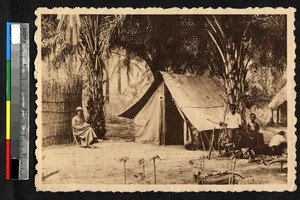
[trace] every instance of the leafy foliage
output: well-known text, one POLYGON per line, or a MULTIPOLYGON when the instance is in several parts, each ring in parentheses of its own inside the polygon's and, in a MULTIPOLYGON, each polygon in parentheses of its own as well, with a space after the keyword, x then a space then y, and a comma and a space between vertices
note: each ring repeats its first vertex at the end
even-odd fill
POLYGON ((261 62, 268 59, 273 60, 272 55, 277 55, 281 54, 281 58, 285 58, 284 51, 279 51, 272 48, 275 42, 280 42, 273 38, 279 38, 283 41, 285 40, 283 31, 279 30, 279 34, 270 34, 270 28, 280 29, 281 28, 285 29, 284 25, 281 27, 271 27, 280 19, 284 19, 284 17, 278 16, 252 15, 237 16, 231 15, 225 16, 210 16, 206 17, 208 24, 207 31, 218 50, 221 59, 223 63, 222 68, 228 99, 228 103, 233 103, 238 105, 243 117, 245 113, 246 94, 246 78, 250 65, 250 61, 254 59, 254 54, 260 65, 265 64, 261 62))
POLYGON ((210 15, 135 15, 129 15, 125 17, 122 28, 119 34, 112 37, 110 48, 124 48, 131 54, 138 56, 146 61, 155 77, 159 70, 185 74, 200 75, 207 71, 211 74, 223 77, 225 83, 228 99, 228 103, 233 103, 238 104, 241 112, 243 113, 247 99, 245 95, 247 91, 246 78, 249 68, 254 65, 261 66, 265 66, 268 62, 268 66, 283 69, 286 67, 286 16, 278 15, 220 15, 216 16, 210 15))
POLYGON ((42 23, 41 24, 41 33, 42 45, 41 43, 42 49, 42 59, 45 59, 45 57, 49 56, 55 49, 57 45, 58 40, 61 38, 58 36, 56 31, 48 31, 51 30, 55 30, 58 24, 57 15, 42 15, 41 18, 42 23))
MULTIPOLYGON (((104 61, 103 60, 107 58, 108 52, 108 47, 110 42, 110 38, 122 23, 122 16, 86 15, 48 15, 42 17, 42 39, 43 43, 42 48, 42 57, 44 58, 50 54, 54 54, 52 61, 54 67, 59 68, 66 65, 72 68, 78 67, 78 58, 80 61, 79 69, 83 69, 83 65, 86 73, 87 73, 89 86, 89 96, 87 108, 89 113, 89 120, 97 135, 100 138, 104 136, 106 132, 104 106, 103 85, 105 69, 104 61)), ((83 70, 75 69, 78 74, 82 75, 83 70)))
MULTIPOLYGON (((251 67, 272 67, 282 71, 286 66, 286 16, 280 15, 160 15, 79 15, 80 22, 71 16, 67 16, 59 21, 55 15, 43 17, 42 35, 44 43, 42 47, 43 51, 43 57, 47 56, 52 51, 57 52, 54 60, 56 67, 65 62, 69 55, 73 55, 77 53, 87 70, 88 76, 90 95, 88 103, 88 109, 91 117, 92 125, 102 137, 105 133, 105 113, 103 109, 104 100, 102 88, 104 74, 106 70, 104 61, 112 50, 125 49, 128 55, 124 62, 125 67, 131 66, 127 63, 131 56, 140 58, 147 63, 154 77, 158 78, 158 71, 166 71, 183 74, 200 75, 208 71, 212 75, 220 76, 224 79, 227 95, 227 102, 238 104, 241 113, 244 113, 246 104, 252 104, 247 92, 254 98, 258 97, 260 93, 257 89, 247 84, 246 77, 251 67), (78 32, 71 31, 70 24, 78 28, 80 39, 77 43, 71 42, 68 38, 78 32), (46 31, 51 30, 56 30, 52 27, 59 27, 63 31, 58 32, 46 31), (73 20, 71 23, 66 20, 73 20)), ((128 75, 130 75, 130 69, 128 69, 128 75)))
POLYGON ((193 30, 192 26, 185 25, 191 21, 188 17, 177 15, 171 16, 157 15, 153 16, 139 15, 140 16, 130 15, 125 17, 125 19, 120 34, 113 37, 111 48, 121 48, 126 49, 129 54, 138 56, 147 62, 153 74, 155 74, 161 70, 165 71, 166 70, 178 73, 184 73, 194 71, 203 72, 203 68, 199 68, 197 57, 199 41, 196 35, 189 35, 193 30))
POLYGON ((108 49, 110 42, 111 37, 115 31, 117 31, 122 21, 123 16, 111 16, 89 15, 80 15, 81 22, 81 26, 80 33, 82 53, 86 56, 86 65, 88 69, 89 92, 90 96, 87 103, 87 108, 90 115, 91 125, 95 131, 98 137, 104 137, 106 132, 105 118, 104 105, 105 99, 103 93, 103 87, 105 68, 104 60, 107 59, 108 53, 108 49))

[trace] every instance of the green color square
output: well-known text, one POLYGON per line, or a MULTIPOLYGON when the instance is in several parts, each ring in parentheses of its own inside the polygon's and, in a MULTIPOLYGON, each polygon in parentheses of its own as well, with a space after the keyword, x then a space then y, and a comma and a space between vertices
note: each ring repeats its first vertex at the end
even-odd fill
POLYGON ((11 61, 9 60, 7 61, 6 62, 6 100, 11 100, 11 61))

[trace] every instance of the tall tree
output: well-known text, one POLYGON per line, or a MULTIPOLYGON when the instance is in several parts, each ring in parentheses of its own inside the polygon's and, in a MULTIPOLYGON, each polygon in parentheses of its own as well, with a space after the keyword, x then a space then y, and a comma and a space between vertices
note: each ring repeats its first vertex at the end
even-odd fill
POLYGON ((94 129, 98 137, 100 138, 104 137, 106 132, 105 117, 104 105, 105 99, 104 95, 103 88, 104 79, 104 73, 107 74, 105 66, 105 61, 108 57, 108 49, 110 42, 111 37, 115 31, 118 31, 119 26, 122 24, 123 16, 115 15, 109 15, 105 16, 99 15, 81 15, 80 18, 81 25, 80 30, 80 38, 81 40, 80 45, 82 53, 86 55, 85 61, 88 71, 89 93, 89 98, 87 104, 87 109, 89 113, 90 121, 91 125, 94 129))
MULTIPOLYGON (((104 131, 103 93, 102 88, 103 74, 105 70, 104 61, 107 57, 108 50, 115 49, 125 49, 128 54, 137 56, 145 61, 149 67, 155 79, 160 77, 158 71, 168 71, 178 73, 203 74, 207 69, 213 74, 222 76, 224 80, 227 94, 227 102, 237 104, 241 113, 245 114, 245 107, 246 77, 248 69, 255 62, 257 66, 263 63, 271 63, 271 65, 284 67, 284 64, 278 65, 276 64, 286 62, 286 16, 272 15, 220 15, 216 16, 210 15, 137 15, 117 16, 87 15, 81 15, 80 21, 80 41, 78 46, 88 67, 90 91, 90 95, 88 109, 90 113, 93 126, 100 133, 104 131)), ((70 43, 66 42, 65 47, 70 47, 70 43)))
POLYGON ((111 44, 111 48, 119 48, 126 49, 126 52, 142 59, 146 62, 152 72, 154 78, 158 78, 158 72, 167 70, 178 73, 184 73, 192 71, 196 71, 201 74, 205 69, 207 65, 202 65, 199 67, 198 53, 197 49, 199 40, 195 39, 196 35, 191 33, 195 31, 189 23, 189 16, 171 15, 127 15, 124 21, 121 32, 117 35, 114 35, 111 44))
POLYGON ((284 26, 286 20, 284 16, 248 15, 241 16, 233 15, 229 15, 225 16, 205 16, 207 22, 205 28, 215 45, 219 53, 219 58, 221 58, 223 71, 222 69, 228 99, 228 103, 232 103, 237 104, 242 115, 245 115, 245 106, 246 78, 247 72, 250 66, 250 61, 256 59, 260 60, 260 65, 262 60, 273 64, 276 59, 284 59, 286 50, 286 33, 285 35, 286 26, 284 26), (282 47, 282 49, 278 50, 275 45, 282 47))
MULTIPOLYGON (((74 54, 76 52, 87 73, 89 88, 88 86, 89 93, 87 109, 89 113, 89 120, 96 133, 99 138, 104 137, 106 130, 105 120, 104 101, 105 101, 103 89, 103 83, 108 80, 104 80, 104 75, 106 72, 104 61, 108 56, 108 49, 110 41, 112 35, 116 34, 120 25, 122 24, 123 16, 117 15, 61 15, 56 18, 57 30, 56 34, 49 35, 52 42, 45 46, 50 48, 44 48, 45 55, 46 54, 51 51, 56 52, 53 60, 54 66, 59 66, 65 64, 67 60, 66 59, 70 56, 75 59, 74 54), (56 45, 60 47, 58 50, 55 49, 56 45)), ((53 16, 49 16, 53 22, 54 21, 53 16)))
POLYGON ((145 60, 149 66, 155 78, 159 70, 166 70, 178 73, 183 73, 202 74, 205 70, 209 70, 211 74, 223 76, 225 84, 228 104, 232 103, 237 104, 241 114, 245 113, 246 74, 251 63, 258 65, 265 63, 278 66, 278 59, 281 63, 285 63, 286 53, 286 17, 277 15, 220 15, 216 16, 210 15, 129 15, 125 18, 122 30, 119 35, 113 37, 112 47, 121 47, 145 60))

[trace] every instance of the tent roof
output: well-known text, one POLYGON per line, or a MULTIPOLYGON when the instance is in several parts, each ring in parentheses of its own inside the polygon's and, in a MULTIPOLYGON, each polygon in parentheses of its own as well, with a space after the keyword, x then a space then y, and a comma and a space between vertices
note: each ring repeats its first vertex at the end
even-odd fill
POLYGON ((164 72, 161 72, 164 81, 171 94, 173 99, 177 106, 183 113, 190 122, 196 128, 200 131, 208 130, 212 130, 216 125, 211 122, 212 121, 218 122, 223 121, 224 117, 225 104, 224 91, 223 86, 216 79, 209 77, 202 76, 196 78, 190 77, 183 75, 172 74, 164 72))
POLYGON ((268 104, 268 107, 273 109, 278 107, 280 105, 285 101, 287 101, 287 85, 285 85, 274 97, 272 101, 268 104))
POLYGON ((163 80, 161 75, 162 74, 158 73, 158 76, 150 86, 143 96, 135 103, 128 109, 121 114, 119 116, 127 118, 132 119, 136 116, 145 105, 152 95, 157 88, 163 80))
POLYGON ((163 79, 173 98, 177 104, 180 109, 185 108, 209 108, 224 107, 224 101, 222 85, 216 80, 210 77, 203 77, 205 76, 195 78, 182 75, 166 73, 167 72, 161 72, 163 79))
POLYGON ((209 119, 216 122, 223 121, 224 117, 225 98, 224 87, 216 79, 209 77, 189 77, 184 75, 172 74, 161 71, 162 79, 154 82, 149 88, 143 97, 135 104, 126 111, 119 116, 130 118, 133 119, 138 113, 145 104, 161 82, 163 81, 170 92, 173 99, 177 106, 183 113, 192 124, 200 131, 207 130, 212 130, 214 127, 216 125, 206 119, 209 119))

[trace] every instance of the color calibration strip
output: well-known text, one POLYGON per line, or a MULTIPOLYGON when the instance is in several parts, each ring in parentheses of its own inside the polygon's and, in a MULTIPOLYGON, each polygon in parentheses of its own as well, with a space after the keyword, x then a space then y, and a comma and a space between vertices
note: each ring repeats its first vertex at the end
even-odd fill
POLYGON ((6 180, 27 180, 29 176, 29 121, 29 46, 29 25, 24 23, 7 23, 6 29, 6 180))
POLYGON ((11 111, 11 51, 10 47, 11 43, 10 44, 11 30, 11 23, 7 23, 6 26, 6 156, 6 180, 12 179, 11 178, 11 146, 10 148, 11 143, 10 139, 11 135, 11 115, 10 117, 11 111))

